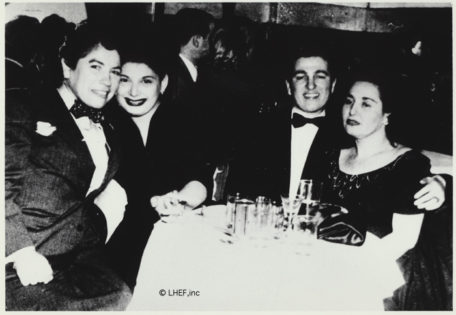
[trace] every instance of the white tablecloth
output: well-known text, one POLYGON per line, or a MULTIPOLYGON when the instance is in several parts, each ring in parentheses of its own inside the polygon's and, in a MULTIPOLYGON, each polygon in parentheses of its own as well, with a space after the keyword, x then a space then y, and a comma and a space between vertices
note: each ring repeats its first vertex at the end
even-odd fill
POLYGON ((242 241, 231 244, 220 241, 225 237, 220 227, 225 211, 225 206, 213 206, 205 209, 203 217, 194 213, 188 213, 172 223, 157 223, 147 245, 141 264, 138 281, 129 310, 227 310, 231 311, 246 310, 337 310, 383 310, 383 298, 391 296, 393 290, 404 282, 395 262, 375 253, 375 248, 369 245, 358 247, 335 244, 319 240, 300 242, 292 238, 284 238, 267 242, 255 241, 242 241))

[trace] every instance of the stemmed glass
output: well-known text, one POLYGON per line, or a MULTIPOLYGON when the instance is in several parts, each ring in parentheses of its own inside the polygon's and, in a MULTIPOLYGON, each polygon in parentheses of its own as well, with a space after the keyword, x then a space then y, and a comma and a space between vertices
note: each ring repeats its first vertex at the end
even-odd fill
POLYGON ((287 229, 289 232, 292 228, 294 220, 298 213, 301 206, 302 199, 299 195, 291 197, 290 196, 282 195, 281 197, 282 205, 284 212, 285 218, 286 216, 288 220, 288 224, 287 229))

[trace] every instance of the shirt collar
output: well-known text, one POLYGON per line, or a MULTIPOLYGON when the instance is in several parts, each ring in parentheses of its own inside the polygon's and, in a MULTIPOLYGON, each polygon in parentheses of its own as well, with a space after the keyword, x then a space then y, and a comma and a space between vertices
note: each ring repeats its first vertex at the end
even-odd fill
POLYGON ((182 60, 186 66, 188 70, 189 71, 193 81, 196 82, 198 74, 198 71, 195 65, 186 57, 182 54, 179 54, 179 56, 182 60))
POLYGON ((64 84, 62 84, 57 90, 66 106, 68 110, 74 105, 76 98, 76 97, 72 91, 64 84))
POLYGON ((326 116, 326 112, 324 109, 323 111, 319 113, 314 115, 315 114, 310 114, 304 111, 298 107, 296 106, 295 105, 292 109, 291 115, 293 115, 295 113, 302 115, 302 116, 311 119, 309 118, 324 117, 326 116))

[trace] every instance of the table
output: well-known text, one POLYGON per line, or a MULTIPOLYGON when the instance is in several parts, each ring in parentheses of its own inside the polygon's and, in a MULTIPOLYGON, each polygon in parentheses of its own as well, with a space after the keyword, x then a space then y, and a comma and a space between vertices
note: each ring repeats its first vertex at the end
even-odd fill
POLYGON ((226 242, 227 238, 223 233, 222 224, 226 206, 212 206, 204 209, 204 215, 197 215, 198 211, 187 213, 172 223, 157 223, 145 249, 138 277, 138 283, 128 310, 134 311, 155 310, 184 310, 193 311, 212 310, 245 311, 282 310, 288 311, 299 310, 383 310, 383 298, 391 296, 394 289, 404 283, 396 263, 376 253, 374 249, 376 240, 370 237, 362 247, 348 246, 317 240, 311 243, 298 244, 290 238, 283 238, 279 240, 234 242, 233 244, 226 242))

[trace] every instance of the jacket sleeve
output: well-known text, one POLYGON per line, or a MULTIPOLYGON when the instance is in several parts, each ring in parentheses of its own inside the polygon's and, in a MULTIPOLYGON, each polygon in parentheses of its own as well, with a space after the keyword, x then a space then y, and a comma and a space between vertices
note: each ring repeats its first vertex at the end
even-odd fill
POLYGON ((27 175, 29 155, 31 151, 31 132, 33 132, 33 123, 32 116, 23 99, 14 95, 7 94, 5 108, 6 109, 5 116, 5 202, 6 256, 22 248, 34 245, 24 224, 21 206, 18 202, 18 197, 22 190, 23 179, 27 175))

